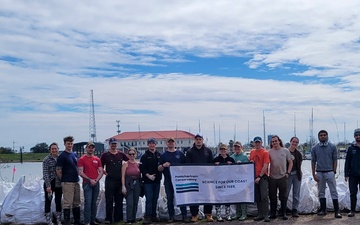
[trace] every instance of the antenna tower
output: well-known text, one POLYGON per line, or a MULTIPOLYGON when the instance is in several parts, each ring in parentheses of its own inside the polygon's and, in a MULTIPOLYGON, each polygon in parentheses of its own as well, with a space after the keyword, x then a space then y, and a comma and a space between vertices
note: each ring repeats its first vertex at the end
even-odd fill
POLYGON ((120 120, 116 120, 117 126, 117 133, 120 134, 121 133, 120 126, 120 120))
POLYGON ((94 141, 92 142, 97 142, 96 133, 95 113, 94 109, 94 105, 93 90, 90 90, 90 104, 89 121, 89 140, 94 141))

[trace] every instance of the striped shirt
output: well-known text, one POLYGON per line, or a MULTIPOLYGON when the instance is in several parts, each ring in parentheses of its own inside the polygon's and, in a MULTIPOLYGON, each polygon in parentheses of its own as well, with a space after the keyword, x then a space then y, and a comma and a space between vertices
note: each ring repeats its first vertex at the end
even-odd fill
POLYGON ((57 156, 56 158, 52 157, 50 154, 44 158, 43 163, 43 177, 46 187, 51 187, 51 182, 54 178, 55 180, 55 186, 57 187, 61 187, 61 183, 59 178, 57 177, 56 172, 56 164, 57 156))

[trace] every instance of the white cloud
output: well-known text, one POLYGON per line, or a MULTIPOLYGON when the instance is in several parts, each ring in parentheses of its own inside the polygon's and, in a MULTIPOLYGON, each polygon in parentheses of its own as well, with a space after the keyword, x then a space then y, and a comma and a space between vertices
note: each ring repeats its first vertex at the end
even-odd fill
POLYGON ((262 110, 266 115, 268 133, 277 133, 286 139, 292 136, 294 112, 297 119, 298 133, 303 142, 308 136, 311 107, 315 112, 315 129, 325 128, 334 131, 333 116, 339 124, 346 122, 349 134, 357 122, 359 88, 359 15, 360 3, 356 1, 242 1, 240 5, 239 1, 98 1, 94 2, 82 1, 26 1, 16 2, 4 0, 0 12, 0 85, 1 103, 0 122, 6 130, 0 138, 0 146, 9 146, 14 140, 29 148, 38 142, 56 140, 61 143, 61 137, 72 133, 78 140, 88 139, 88 120, 89 90, 94 89, 95 96, 97 129, 99 141, 115 134, 117 120, 122 120, 122 130, 137 130, 138 124, 145 130, 175 129, 177 123, 180 129, 196 132, 200 119, 202 129, 211 142, 213 138, 213 123, 221 127, 222 142, 233 137, 233 126, 237 125, 237 137, 242 141, 247 140, 247 127, 250 122, 250 136, 262 135, 262 110), (179 71, 176 73, 148 72, 147 69, 157 66, 168 67, 191 61, 187 56, 215 58, 226 56, 236 56, 246 61, 243 74, 251 68, 254 73, 261 71, 255 79, 236 77, 226 77, 222 74, 207 75, 205 71, 200 74, 179 71), (299 82, 282 81, 268 78, 265 72, 286 69, 288 74, 279 74, 278 78, 290 75, 298 78, 299 82), (3 57, 12 57, 16 62, 5 62, 3 57), (130 113, 134 111, 155 112, 151 114, 130 113), (335 78, 340 82, 329 82, 335 78), (131 67, 141 65, 140 69, 131 67))

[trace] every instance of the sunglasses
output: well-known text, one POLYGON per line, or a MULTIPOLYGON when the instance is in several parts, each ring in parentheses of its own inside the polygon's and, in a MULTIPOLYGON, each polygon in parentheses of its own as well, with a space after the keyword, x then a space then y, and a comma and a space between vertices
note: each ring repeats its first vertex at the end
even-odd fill
POLYGON ((135 156, 135 153, 130 153, 127 155, 131 156, 135 156))

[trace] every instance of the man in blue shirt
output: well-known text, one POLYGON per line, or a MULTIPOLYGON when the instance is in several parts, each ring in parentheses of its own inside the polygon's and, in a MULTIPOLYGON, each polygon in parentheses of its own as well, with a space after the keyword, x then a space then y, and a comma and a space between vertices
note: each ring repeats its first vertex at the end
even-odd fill
MULTIPOLYGON (((172 184, 170 171, 169 167, 172 165, 181 164, 185 163, 186 161, 184 153, 180 151, 175 148, 175 139, 171 137, 166 140, 167 150, 160 156, 158 170, 163 173, 165 179, 164 182, 165 190, 167 198, 167 204, 169 216, 168 224, 174 222, 174 216, 175 212, 174 207, 174 189, 172 184)), ((186 206, 185 206, 180 207, 180 208, 182 216, 182 220, 187 223, 190 222, 187 216, 186 206)))
POLYGON ((81 205, 80 196, 80 192, 79 177, 77 163, 77 159, 76 154, 72 151, 74 138, 72 136, 68 136, 63 139, 64 141, 65 149, 59 156, 57 160, 56 167, 56 174, 60 179, 63 192, 63 209, 64 219, 65 225, 70 225, 70 209, 72 209, 74 220, 74 224, 80 225, 80 203, 81 205))

